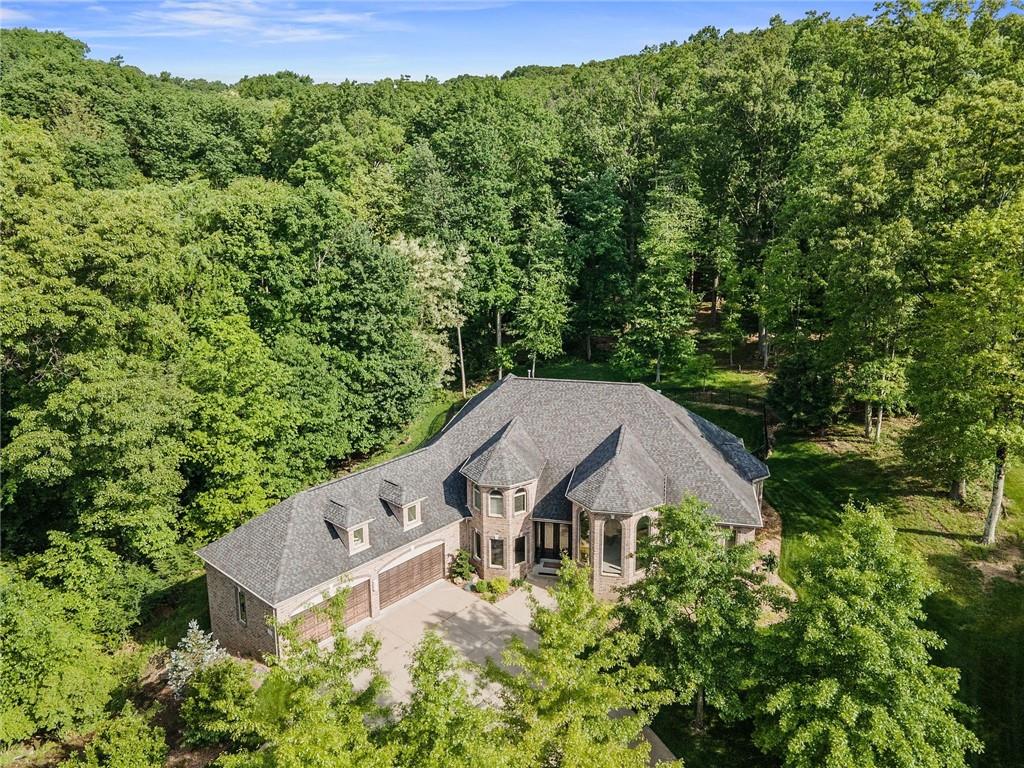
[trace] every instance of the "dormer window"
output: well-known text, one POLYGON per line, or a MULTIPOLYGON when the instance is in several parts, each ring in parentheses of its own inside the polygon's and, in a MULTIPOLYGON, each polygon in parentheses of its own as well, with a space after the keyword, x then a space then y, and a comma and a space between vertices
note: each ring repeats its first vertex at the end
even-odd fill
POLYGON ((527 509, 527 491, 524 487, 516 491, 514 497, 514 511, 516 515, 525 513, 527 509))
POLYGON ((418 501, 403 508, 403 529, 406 530, 416 527, 422 522, 421 517, 421 502, 418 501))
POLYGON ((354 554, 369 548, 368 524, 364 524, 353 528, 349 532, 349 553, 354 554))
POLYGON ((503 493, 499 490, 492 490, 489 495, 488 500, 488 516, 495 517, 504 517, 504 498, 503 493))

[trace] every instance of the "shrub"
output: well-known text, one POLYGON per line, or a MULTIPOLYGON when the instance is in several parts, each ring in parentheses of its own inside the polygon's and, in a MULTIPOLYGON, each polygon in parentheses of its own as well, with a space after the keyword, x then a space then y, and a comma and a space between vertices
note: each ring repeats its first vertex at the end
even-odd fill
POLYGON ((70 768, 160 768, 164 765, 168 751, 162 729, 149 723, 131 704, 126 704, 118 717, 101 724, 93 739, 86 747, 82 755, 68 762, 70 768))
POLYGON ((471 578, 474 572, 470 558, 470 553, 464 549, 458 549, 450 566, 450 578, 467 580, 471 578))
POLYGON ((774 552, 770 551, 760 557, 760 562, 763 569, 769 573, 774 573, 778 567, 779 559, 777 555, 774 552))
POLYGON ((490 590, 497 598, 503 596, 509 592, 510 583, 508 579, 503 577, 496 577, 491 580, 491 585, 490 590))
POLYGON ((196 671, 189 684, 185 700, 181 709, 185 742, 192 746, 202 746, 231 743, 241 746, 256 746, 256 737, 250 716, 253 708, 255 696, 249 668, 243 663, 230 658, 225 658, 196 671))
POLYGON ((177 697, 181 698, 193 676, 199 671, 227 657, 226 653, 210 633, 204 632, 200 629, 197 621, 193 619, 189 623, 187 632, 171 655, 168 678, 169 684, 177 697))
POLYGON ((512 579, 510 583, 511 587, 517 589, 522 587, 526 584, 526 580, 521 577, 517 577, 512 579))
POLYGON ((489 581, 485 579, 479 579, 474 585, 474 589, 477 593, 484 594, 489 593, 491 589, 491 585, 489 581))

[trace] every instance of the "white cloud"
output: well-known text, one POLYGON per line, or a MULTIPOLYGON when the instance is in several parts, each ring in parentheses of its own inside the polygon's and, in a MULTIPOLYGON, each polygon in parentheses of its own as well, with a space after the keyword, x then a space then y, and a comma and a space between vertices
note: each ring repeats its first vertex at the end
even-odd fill
POLYGON ((107 16, 102 29, 80 29, 75 32, 85 39, 104 37, 145 38, 150 37, 206 37, 236 43, 291 43, 346 39, 359 34, 386 31, 408 31, 410 27, 377 12, 336 10, 333 6, 297 2, 281 3, 270 0, 165 0, 154 6, 138 4, 121 8, 124 12, 117 16, 118 23, 112 23, 115 16, 107 16))
POLYGON ((32 15, 24 11, 4 5, 0 5, 0 24, 7 26, 13 24, 18 24, 31 21, 33 19, 32 15))

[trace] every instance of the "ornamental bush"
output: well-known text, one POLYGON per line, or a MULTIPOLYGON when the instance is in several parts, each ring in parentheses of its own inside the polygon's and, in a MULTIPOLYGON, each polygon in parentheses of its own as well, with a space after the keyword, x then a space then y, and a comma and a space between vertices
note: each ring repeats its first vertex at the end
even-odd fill
POLYGON ((186 634, 180 641, 176 649, 171 652, 168 679, 169 684, 178 698, 184 694, 192 678, 197 672, 226 658, 227 654, 212 634, 201 630, 196 619, 189 622, 186 634))
POLYGON ((474 570, 470 560, 470 553, 464 549, 458 549, 453 559, 450 568, 450 577, 453 579, 460 579, 467 580, 471 578, 474 573, 474 570))

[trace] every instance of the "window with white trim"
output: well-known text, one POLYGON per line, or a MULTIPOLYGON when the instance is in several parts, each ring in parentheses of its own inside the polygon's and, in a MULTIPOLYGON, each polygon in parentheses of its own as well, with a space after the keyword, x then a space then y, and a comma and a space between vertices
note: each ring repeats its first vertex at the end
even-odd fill
POLYGON ((481 560, 482 539, 480 531, 473 530, 473 557, 477 560, 481 560))
POLYGON ((403 526, 405 530, 418 526, 421 522, 421 513, 420 502, 418 501, 404 508, 403 526))
POLYGON ((524 487, 516 491, 514 497, 514 511, 516 515, 525 513, 527 509, 527 491, 524 487))
POLYGON ((244 625, 247 624, 247 618, 246 597, 245 593, 240 587, 236 586, 235 588, 236 606, 236 615, 238 622, 244 625))
POLYGON ((369 547, 368 527, 367 523, 354 528, 349 533, 350 555, 364 550, 369 547))
POLYGON ((504 517, 504 496, 502 492, 498 490, 492 490, 488 496, 488 516, 495 517, 504 517))
POLYGON ((499 538, 489 540, 490 567, 505 568, 505 540, 499 538))
POLYGON ((514 549, 514 564, 518 565, 526 561, 527 543, 527 535, 525 534, 515 538, 514 549))
POLYGON ((472 485, 472 507, 476 510, 480 510, 482 506, 481 491, 479 486, 474 483, 472 485))

